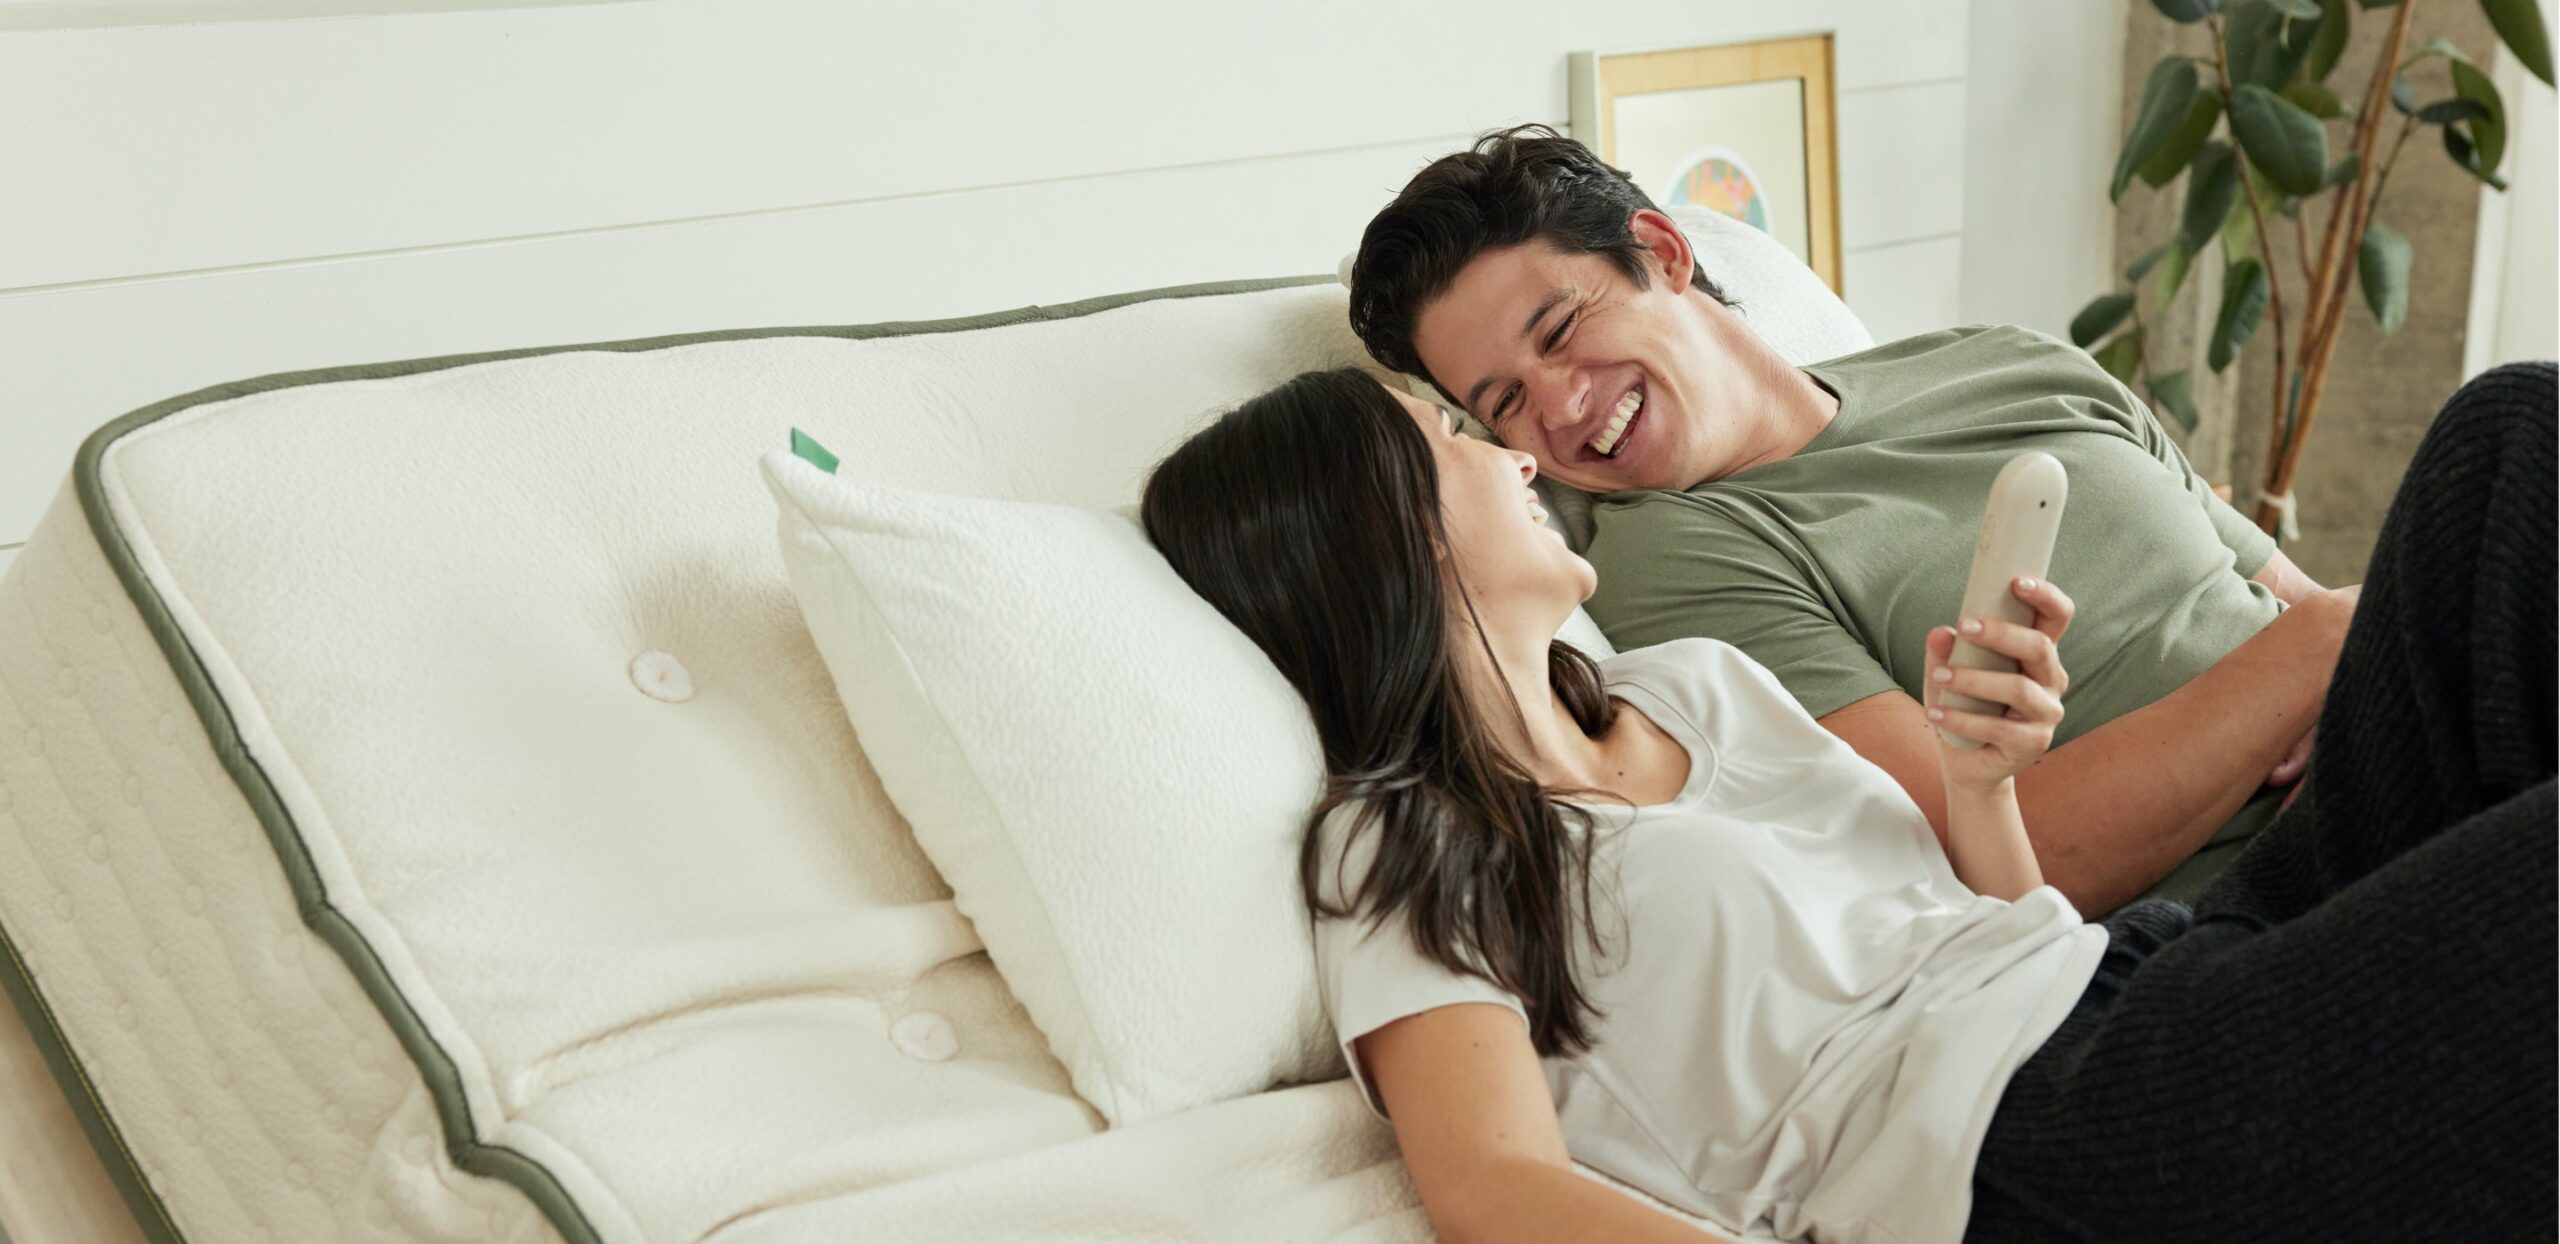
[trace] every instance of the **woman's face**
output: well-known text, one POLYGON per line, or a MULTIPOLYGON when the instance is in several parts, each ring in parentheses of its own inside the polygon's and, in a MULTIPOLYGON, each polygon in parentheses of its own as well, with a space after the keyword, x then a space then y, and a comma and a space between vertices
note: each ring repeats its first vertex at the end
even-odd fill
POLYGON ((1480 612, 1507 616, 1522 607, 1542 624, 1557 625, 1597 587, 1592 566, 1567 546, 1560 533, 1545 524, 1546 515, 1530 485, 1538 472, 1532 456, 1459 432, 1452 413, 1435 404, 1388 387, 1431 443, 1453 564, 1480 612))

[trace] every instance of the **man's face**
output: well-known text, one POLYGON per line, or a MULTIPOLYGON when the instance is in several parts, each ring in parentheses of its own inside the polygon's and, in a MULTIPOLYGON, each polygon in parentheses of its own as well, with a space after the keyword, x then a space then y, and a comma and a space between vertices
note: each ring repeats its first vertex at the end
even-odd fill
POLYGON ((1507 445, 1533 455, 1543 473, 1590 493, 1639 488, 1682 490, 1742 468, 1769 410, 1768 371, 1786 366, 1725 309, 1691 285, 1691 251, 1674 226, 1657 212, 1639 212, 1631 221, 1638 241, 1648 247, 1649 288, 1639 289, 1605 256, 1565 253, 1541 241, 1485 252, 1466 264, 1444 295, 1425 307, 1416 322, 1415 346, 1434 378, 1507 445))

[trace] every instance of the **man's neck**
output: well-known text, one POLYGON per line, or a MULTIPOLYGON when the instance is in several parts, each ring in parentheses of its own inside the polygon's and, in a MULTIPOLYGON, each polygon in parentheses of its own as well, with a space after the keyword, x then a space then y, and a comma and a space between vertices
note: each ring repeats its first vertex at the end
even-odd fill
POLYGON ((1771 398, 1759 452, 1731 468, 1718 478, 1729 478, 1791 456, 1820 435, 1839 414, 1840 398, 1802 369, 1785 363, 1773 350, 1758 354, 1758 369, 1771 398))

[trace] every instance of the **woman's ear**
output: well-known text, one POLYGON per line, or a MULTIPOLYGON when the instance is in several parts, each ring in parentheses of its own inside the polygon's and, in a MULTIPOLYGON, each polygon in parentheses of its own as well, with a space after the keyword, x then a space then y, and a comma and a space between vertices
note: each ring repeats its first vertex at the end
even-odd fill
POLYGON ((1656 209, 1639 209, 1629 217, 1629 228, 1636 241, 1648 251, 1654 276, 1664 282, 1673 295, 1685 293, 1693 281, 1696 269, 1694 251, 1685 235, 1667 215, 1656 209))

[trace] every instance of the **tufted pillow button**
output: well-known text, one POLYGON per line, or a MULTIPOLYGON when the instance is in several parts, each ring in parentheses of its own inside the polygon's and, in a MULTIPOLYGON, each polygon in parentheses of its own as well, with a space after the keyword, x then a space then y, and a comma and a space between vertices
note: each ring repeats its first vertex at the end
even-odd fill
POLYGON ((892 1025, 890 1032, 892 1041, 898 1049, 912 1059, 930 1062, 946 1061, 956 1055, 957 1045, 956 1035, 948 1020, 938 1013, 930 1011, 916 1011, 903 1016, 892 1025))
POLYGON ((695 691, 687 669, 672 655, 660 650, 650 650, 635 657, 629 668, 630 676, 635 686, 649 697, 670 703, 681 703, 690 699, 695 691))

